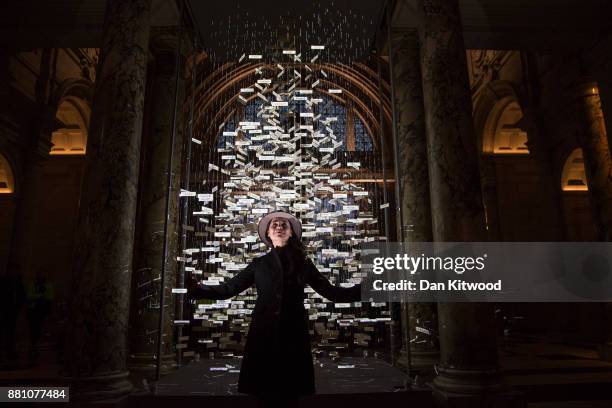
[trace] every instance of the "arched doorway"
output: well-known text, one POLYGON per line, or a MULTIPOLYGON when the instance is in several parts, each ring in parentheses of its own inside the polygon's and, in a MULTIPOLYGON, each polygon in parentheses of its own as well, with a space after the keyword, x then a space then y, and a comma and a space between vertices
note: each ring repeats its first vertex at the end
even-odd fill
POLYGON ((88 125, 90 113, 89 108, 85 102, 75 97, 66 97, 57 108, 57 118, 64 126, 52 133, 51 140, 53 145, 49 155, 86 155, 88 125))
POLYGON ((9 195, 14 193, 15 189, 15 184, 13 172, 11 167, 7 159, 0 152, 0 194, 5 195, 9 195))

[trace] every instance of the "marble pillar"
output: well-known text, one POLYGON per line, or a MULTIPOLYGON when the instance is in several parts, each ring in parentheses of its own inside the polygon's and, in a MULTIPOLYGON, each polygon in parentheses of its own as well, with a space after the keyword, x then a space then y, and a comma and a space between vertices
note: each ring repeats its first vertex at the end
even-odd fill
POLYGON ((40 198, 39 193, 42 174, 42 164, 48 159, 51 146, 51 134, 57 127, 56 112, 49 107, 48 103, 50 90, 51 72, 53 68, 51 49, 42 49, 41 54, 41 60, 35 86, 36 109, 28 128, 24 132, 23 136, 24 144, 20 149, 22 167, 20 185, 17 190, 18 194, 12 234, 10 253, 10 261, 20 266, 24 278, 26 282, 34 278, 35 272, 36 234, 39 214, 38 205, 40 198))
MULTIPOLYGON (((398 164, 399 172, 398 179, 401 197, 402 229, 405 242, 432 242, 432 231, 427 154, 427 143, 425 131, 422 84, 420 66, 419 39, 417 30, 405 29, 403 30, 392 30, 391 45, 396 116, 396 133, 398 148, 398 164)), ((403 353, 407 351, 407 342, 410 346, 410 368, 418 375, 427 377, 434 374, 434 365, 439 361, 439 346, 437 336, 437 312, 435 303, 402 303, 403 353)), ((407 364, 408 355, 402 355, 399 363, 407 364)))
POLYGON ((612 34, 609 32, 602 34, 598 39, 594 47, 584 51, 580 56, 585 59, 583 68, 586 68, 586 74, 597 82, 599 95, 601 102, 609 148, 612 147, 612 34))
POLYGON ((63 374, 71 385, 71 401, 114 401, 126 396, 132 388, 127 376, 129 306, 141 139, 148 47, 151 0, 109 0, 107 4, 102 46, 96 81, 87 151, 87 161, 80 204, 74 264, 70 330, 67 337, 66 359, 63 374))
POLYGON ((575 90, 575 96, 577 123, 579 128, 578 135, 579 144, 583 151, 584 164, 589 190, 591 206, 597 234, 600 241, 612 241, 612 161, 605 126, 597 84, 591 81, 586 80, 579 83, 575 90))
POLYGON ((523 51, 521 55, 522 72, 526 82, 525 92, 520 102, 523 113, 522 121, 527 132, 528 139, 526 143, 529 151, 529 155, 535 162, 537 173, 536 177, 539 181, 539 206, 548 210, 540 220, 542 226, 537 237, 536 241, 547 241, 554 242, 566 240, 565 218, 562 204, 563 200, 559 177, 557 173, 553 148, 550 143, 549 128, 547 121, 547 112, 543 104, 542 96, 538 90, 539 86, 539 59, 533 52, 523 51))
MULTIPOLYGON (((604 78, 597 81, 603 116, 608 142, 609 147, 612 149, 612 80, 608 77, 611 75, 610 70, 607 70, 604 78)), ((608 64, 612 67, 612 63, 608 64)))
MULTIPOLYGON (((424 100, 433 233, 434 242, 486 241, 486 236, 476 143, 471 110, 472 104, 468 80, 466 55, 457 0, 416 0, 417 8, 421 16, 421 66, 424 100)), ((474 406, 523 406, 517 395, 507 391, 503 385, 498 364, 493 305, 481 303, 439 303, 438 308, 440 339, 440 365, 434 383, 434 399, 439 406, 453 407, 474 406)))
MULTIPOLYGON (((154 58, 150 92, 147 96, 149 109, 146 129, 143 138, 144 149, 139 202, 139 228, 132 281, 132 290, 130 328, 130 345, 129 368, 132 375, 150 380, 154 378, 157 361, 157 348, 160 305, 160 289, 163 252, 164 226, 166 219, 167 174, 170 144, 172 139, 175 102, 176 51, 178 44, 175 28, 154 28, 151 33, 150 47, 154 58)), ((177 219, 182 141, 182 128, 177 124, 173 148, 173 165, 168 215, 167 257, 165 263, 165 296, 163 336, 162 373, 173 366, 174 355, 172 348, 174 305, 171 291, 176 281, 177 219)), ((178 84, 180 97, 185 83, 180 74, 178 84)))
MULTIPOLYGON (((583 151, 584 165, 586 174, 593 217, 599 241, 608 242, 612 240, 612 161, 597 83, 584 79, 578 84, 574 91, 577 124, 579 128, 578 135, 578 142, 583 151)), ((603 360, 612 361, 612 330, 609 326, 607 339, 599 350, 603 360)), ((606 304, 606 316, 612 316, 612 304, 606 304)))
MULTIPOLYGON (((12 236, 9 253, 10 261, 20 266, 23 277, 26 282, 32 280, 36 273, 36 236, 39 217, 42 215, 39 210, 40 192, 43 164, 48 158, 52 144, 50 140, 51 131, 38 137, 34 147, 28 146, 23 153, 25 157, 22 162, 22 176, 17 190, 18 196, 16 202, 12 236)), ((37 133, 41 132, 37 125, 37 133)))

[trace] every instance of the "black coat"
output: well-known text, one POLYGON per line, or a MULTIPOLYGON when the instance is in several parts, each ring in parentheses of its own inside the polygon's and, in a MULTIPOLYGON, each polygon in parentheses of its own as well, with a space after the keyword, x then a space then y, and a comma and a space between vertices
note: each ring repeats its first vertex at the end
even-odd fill
POLYGON ((200 285, 193 293, 194 298, 226 299, 239 294, 255 283, 258 295, 249 330, 239 378, 238 391, 254 395, 283 394, 289 395, 310 394, 315 393, 313 364, 308 323, 308 314, 304 306, 304 284, 308 284, 323 297, 335 302, 350 302, 359 301, 361 286, 357 285, 350 288, 335 287, 319 272, 310 260, 304 260, 302 266, 304 281, 294 281, 293 286, 287 286, 287 268, 281 265, 281 260, 276 250, 272 250, 265 255, 255 259, 244 269, 227 282, 216 286, 200 285))

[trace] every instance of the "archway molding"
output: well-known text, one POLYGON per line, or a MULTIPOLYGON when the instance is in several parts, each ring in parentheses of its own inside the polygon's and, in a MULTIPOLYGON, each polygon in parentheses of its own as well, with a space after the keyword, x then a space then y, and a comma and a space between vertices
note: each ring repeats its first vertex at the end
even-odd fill
POLYGON ((11 162, 5 153, 0 151, 0 196, 14 196, 16 192, 15 173, 14 168, 11 162))
POLYGON ((501 80, 497 80, 489 83, 478 91, 474 96, 474 124, 477 141, 481 154, 493 154, 495 149, 495 139, 502 116, 508 108, 515 104, 522 110, 519 97, 514 84, 508 81, 501 80))
MULTIPOLYGON (((216 130, 224 121, 232 110, 241 88, 252 85, 256 79, 256 70, 262 70, 276 76, 277 67, 272 64, 246 64, 226 63, 211 71, 202 68, 200 75, 206 75, 195 91, 194 127, 200 136, 210 138, 216 136, 216 130)), ((376 74, 371 69, 361 63, 351 66, 331 64, 306 64, 312 69, 323 69, 329 76, 321 82, 320 94, 333 98, 345 106, 349 99, 353 105, 356 116, 360 119, 371 136, 374 149, 379 149, 380 119, 379 107, 381 102, 376 74), (342 95, 331 94, 321 89, 332 88, 342 89, 342 95)), ((384 80, 382 84, 383 92, 382 105, 384 122, 391 123, 391 107, 388 93, 389 85, 384 80)), ((268 89, 263 95, 271 95, 272 89, 268 89)), ((284 64, 288 69, 297 64, 284 64)))
POLYGON ((55 129, 51 134, 51 142, 55 145, 51 148, 50 155, 84 155, 86 151, 90 117, 91 117, 91 106, 93 90, 93 82, 83 79, 66 79, 60 86, 54 94, 51 103, 51 109, 61 127, 55 129))
POLYGON ((586 176, 582 149, 577 147, 570 151, 566 152, 561 173, 561 191, 588 191, 588 184, 586 176))

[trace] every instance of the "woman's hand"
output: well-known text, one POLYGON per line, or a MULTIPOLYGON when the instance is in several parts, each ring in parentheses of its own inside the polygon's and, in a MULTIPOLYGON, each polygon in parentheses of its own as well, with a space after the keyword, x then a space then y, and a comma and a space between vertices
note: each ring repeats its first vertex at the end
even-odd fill
POLYGON ((210 304, 214 303, 214 300, 210 299, 203 298, 202 292, 203 286, 200 286, 198 279, 190 274, 186 276, 185 285, 186 290, 187 288, 187 296, 190 301, 192 300, 199 304, 210 304))

